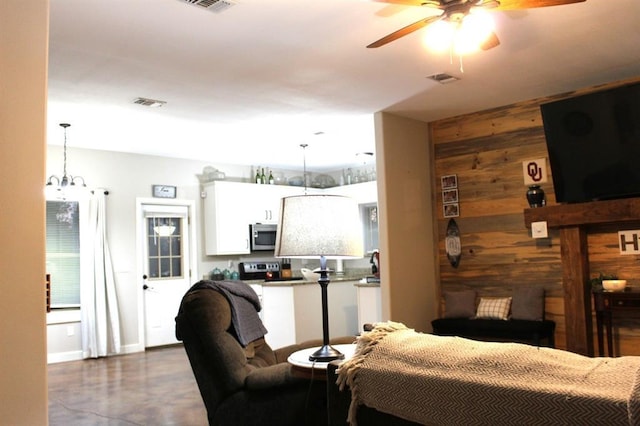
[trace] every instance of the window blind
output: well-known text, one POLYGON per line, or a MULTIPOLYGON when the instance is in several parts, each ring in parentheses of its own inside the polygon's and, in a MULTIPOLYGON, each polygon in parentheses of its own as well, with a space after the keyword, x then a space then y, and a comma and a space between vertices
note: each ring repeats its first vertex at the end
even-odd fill
POLYGON ((51 275, 51 306, 55 308, 80 306, 80 243, 79 220, 79 203, 75 201, 46 201, 46 261, 47 273, 51 275))

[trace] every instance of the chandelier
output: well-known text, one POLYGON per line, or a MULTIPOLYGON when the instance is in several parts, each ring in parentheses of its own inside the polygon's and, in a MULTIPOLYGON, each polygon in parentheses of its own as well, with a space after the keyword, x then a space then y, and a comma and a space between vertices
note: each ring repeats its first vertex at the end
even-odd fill
POLYGON ((78 182, 82 187, 86 187, 84 179, 80 176, 75 176, 67 175, 67 128, 71 126, 69 123, 61 123, 59 124, 64 130, 63 162, 63 174, 61 178, 55 175, 51 175, 47 180, 46 185, 48 187, 54 188, 62 194, 70 187, 75 187, 78 182))

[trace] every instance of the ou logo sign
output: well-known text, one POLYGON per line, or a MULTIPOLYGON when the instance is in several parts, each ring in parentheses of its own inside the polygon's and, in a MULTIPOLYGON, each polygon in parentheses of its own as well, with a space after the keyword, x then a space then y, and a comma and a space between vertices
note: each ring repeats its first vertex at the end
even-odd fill
POLYGON ((547 167, 545 157, 540 159, 523 161, 522 165, 523 167, 524 184, 527 185, 538 184, 547 182, 547 167))

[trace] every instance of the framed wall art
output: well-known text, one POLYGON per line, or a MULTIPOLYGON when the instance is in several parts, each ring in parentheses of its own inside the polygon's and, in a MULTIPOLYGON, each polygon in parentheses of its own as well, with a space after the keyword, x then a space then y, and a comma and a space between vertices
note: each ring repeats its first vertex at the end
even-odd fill
POLYGON ((441 182, 442 190, 444 191, 448 189, 458 188, 457 177, 457 175, 453 174, 454 175, 446 175, 441 177, 441 182))
POLYGON ((152 185, 152 196, 158 198, 176 198, 177 191, 176 186, 162 185, 152 185))
POLYGON ((445 218, 456 217, 460 216, 459 215, 459 204, 457 203, 452 203, 448 204, 444 204, 443 207, 443 213, 445 218))
POLYGON ((449 189, 442 191, 442 193, 443 203, 447 204, 448 203, 457 203, 458 201, 458 190, 456 189, 449 189))

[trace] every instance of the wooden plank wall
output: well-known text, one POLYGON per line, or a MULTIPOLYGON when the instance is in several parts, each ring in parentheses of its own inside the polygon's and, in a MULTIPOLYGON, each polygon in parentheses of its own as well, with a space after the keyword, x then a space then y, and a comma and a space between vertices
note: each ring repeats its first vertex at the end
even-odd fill
MULTIPOLYGON (((566 336, 559 234, 559 230, 552 230, 548 239, 532 239, 523 219, 523 210, 528 207, 522 169, 522 161, 548 158, 539 105, 549 101, 640 81, 640 78, 600 85, 550 97, 536 99, 498 108, 432 122, 430 127, 434 153, 435 180, 433 190, 436 195, 435 214, 438 220, 439 293, 474 288, 480 296, 509 296, 514 286, 539 286, 545 289, 546 318, 557 321, 556 347, 566 349, 566 336), (448 219, 443 216, 440 176, 457 174, 460 216, 455 218, 461 233, 462 258, 458 267, 454 269, 447 260, 444 241, 448 219)), ((588 234, 590 274, 615 273, 629 281, 629 285, 640 286, 640 256, 620 256, 617 241, 617 226, 590 229, 588 234)), ((640 317, 616 320, 617 347, 622 355, 640 355, 640 317)), ((548 183, 542 184, 549 205, 555 203, 551 173, 549 169, 548 183)), ((640 217, 637 225, 625 229, 640 229, 640 217)))

